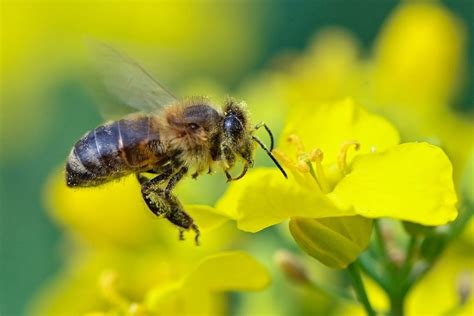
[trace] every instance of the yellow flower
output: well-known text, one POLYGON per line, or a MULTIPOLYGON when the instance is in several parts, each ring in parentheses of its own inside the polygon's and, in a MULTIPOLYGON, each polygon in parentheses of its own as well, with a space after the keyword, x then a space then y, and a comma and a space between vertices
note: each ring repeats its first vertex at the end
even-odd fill
MULTIPOLYGON (((302 218, 313 219, 355 216, 366 218, 388 217, 428 225, 441 225, 453 220, 457 214, 455 206, 457 200, 453 184, 451 163, 441 149, 426 143, 411 143, 399 144, 398 132, 385 120, 362 109, 351 100, 346 100, 314 108, 306 106, 297 114, 291 116, 283 133, 281 147, 275 154, 294 176, 287 181, 273 169, 258 168, 240 181, 233 184, 217 204, 217 208, 223 210, 238 222, 238 227, 245 231, 255 232, 290 218, 290 225, 294 237, 302 218), (289 152, 296 149, 296 161, 289 158, 289 152)), ((349 234, 350 239, 359 241, 357 255, 367 246, 370 227, 362 222, 356 225, 349 234), (357 225, 365 225, 365 230, 357 232, 357 225)), ((321 224, 337 232, 343 231, 345 223, 333 222, 321 224)), ((351 261, 342 259, 343 263, 329 266, 342 267, 351 261)), ((297 238, 301 246, 306 241, 297 238)))
MULTIPOLYGON (((267 270, 247 254, 240 252, 232 252, 228 253, 223 253, 205 258, 192 273, 188 274, 183 280, 173 285, 166 289, 160 288, 151 291, 148 295, 145 301, 146 306, 160 315, 186 315, 190 314, 197 315, 214 315, 219 306, 215 306, 215 299, 212 297, 222 292, 233 291, 243 291, 258 290, 267 286, 270 282, 270 278, 267 270)), ((224 309, 221 309, 219 314, 223 314, 224 309)))
POLYGON ((370 107, 384 113, 391 118, 402 132, 404 140, 427 140, 439 145, 446 150, 454 165, 456 184, 465 168, 470 149, 474 147, 474 139, 468 136, 474 134, 474 125, 472 119, 452 110, 463 84, 464 69, 466 69, 466 31, 463 22, 437 2, 412 2, 400 5, 386 22, 377 39, 367 81, 371 83, 364 95, 370 107))
POLYGON ((282 75, 280 79, 281 87, 276 91, 281 91, 292 107, 298 104, 304 104, 309 98, 316 101, 327 102, 334 101, 352 95, 357 95, 363 87, 360 77, 363 75, 363 66, 360 62, 359 57, 360 53, 359 44, 354 38, 351 33, 340 28, 332 27, 323 30, 317 33, 311 41, 304 54, 295 59, 289 72, 282 75))
POLYGON ((466 31, 463 22, 451 13, 440 2, 403 2, 391 14, 376 40, 372 55, 367 58, 362 58, 358 43, 350 33, 341 29, 331 28, 319 32, 304 53, 296 59, 290 71, 281 75, 280 86, 285 102, 293 107, 308 106, 307 100, 312 100, 311 107, 350 96, 368 108, 391 119, 400 132, 403 141, 427 141, 443 148, 453 163, 455 184, 459 184, 459 180, 465 168, 470 149, 474 147, 474 138, 468 136, 474 134, 474 125, 472 119, 453 110, 458 95, 463 85, 463 72, 466 67, 466 31))
POLYGON ((236 229, 227 223, 227 218, 215 213, 211 207, 187 205, 185 209, 195 220, 202 231, 201 246, 196 247, 192 238, 185 242, 178 240, 178 230, 164 219, 158 219, 148 210, 141 197, 139 184, 133 175, 95 188, 71 189, 66 186, 63 173, 59 172, 53 175, 46 187, 46 200, 53 219, 63 226, 72 239, 73 252, 68 252, 68 261, 66 267, 49 286, 41 291, 31 307, 31 315, 66 315, 96 312, 100 315, 119 313, 127 313, 137 315, 188 314, 199 313, 203 315, 223 314, 226 307, 226 301, 223 292, 237 290, 241 291, 263 289, 269 282, 269 276, 265 268, 248 255, 241 252, 224 252, 237 237, 236 229))
POLYGON ((79 315, 83 314, 92 315, 124 314, 131 315, 215 315, 224 314, 226 307, 226 301, 222 293, 229 291, 251 291, 260 290, 269 285, 270 278, 266 269, 248 254, 241 252, 223 252, 216 255, 206 256, 198 262, 187 260, 177 260, 168 253, 161 253, 152 248, 145 252, 134 252, 111 250, 100 252, 94 252, 75 261, 42 291, 30 307, 30 315, 79 315))
POLYGON ((455 93, 459 91, 460 77, 464 66, 466 36, 464 26, 460 20, 436 2, 415 2, 401 4, 391 15, 383 27, 378 37, 375 47, 374 65, 375 85, 374 91, 378 100, 392 103, 396 101, 401 106, 408 106, 414 103, 420 107, 426 106, 431 108, 441 105, 447 101, 451 101, 455 93))

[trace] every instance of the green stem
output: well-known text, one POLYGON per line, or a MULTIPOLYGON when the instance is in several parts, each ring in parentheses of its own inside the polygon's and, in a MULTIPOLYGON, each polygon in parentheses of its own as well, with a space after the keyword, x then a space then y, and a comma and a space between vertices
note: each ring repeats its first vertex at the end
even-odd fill
POLYGON ((358 259, 358 262, 362 271, 372 279, 384 289, 384 291, 388 293, 390 289, 388 282, 384 279, 382 274, 376 270, 377 265, 374 261, 370 259, 370 257, 365 255, 361 255, 358 259))
POLYGON ((375 316, 376 314, 371 305, 368 299, 368 297, 363 283, 360 274, 359 269, 357 265, 357 262, 354 262, 347 267, 347 270, 351 278, 353 286, 359 300, 363 305, 367 313, 367 315, 371 316, 375 316))
POLYGON ((418 252, 419 240, 420 240, 418 236, 411 236, 406 252, 406 257, 404 262, 402 266, 399 271, 398 277, 393 281, 397 281, 392 283, 393 287, 388 293, 390 300, 391 309, 390 311, 390 315, 399 316, 404 315, 404 302, 406 295, 410 288, 411 287, 407 284, 407 280, 412 270, 415 260, 416 256, 418 252))
POLYGON ((406 257, 400 272, 400 278, 401 280, 405 280, 407 278, 411 271, 418 251, 419 241, 419 237, 417 236, 411 236, 406 252, 406 257))
POLYGON ((403 316, 404 314, 404 296, 392 296, 391 294, 390 299, 390 305, 391 309, 390 310, 389 315, 394 316, 403 316))
POLYGON ((374 220, 374 229, 376 240, 376 242, 379 254, 386 263, 390 263, 390 259, 385 245, 385 240, 384 240, 380 225, 381 225, 379 220, 374 220))

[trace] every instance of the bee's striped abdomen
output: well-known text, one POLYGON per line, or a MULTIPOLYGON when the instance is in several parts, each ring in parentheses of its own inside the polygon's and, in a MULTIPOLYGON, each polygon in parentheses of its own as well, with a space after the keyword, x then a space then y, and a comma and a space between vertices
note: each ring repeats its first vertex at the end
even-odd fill
POLYGON ((153 125, 153 120, 146 116, 140 116, 135 118, 125 119, 104 124, 89 132, 80 139, 75 145, 69 156, 66 168, 66 181, 69 186, 91 186, 98 185, 130 173, 145 170, 150 168, 159 160, 156 143, 159 142, 159 132, 157 127, 153 125))

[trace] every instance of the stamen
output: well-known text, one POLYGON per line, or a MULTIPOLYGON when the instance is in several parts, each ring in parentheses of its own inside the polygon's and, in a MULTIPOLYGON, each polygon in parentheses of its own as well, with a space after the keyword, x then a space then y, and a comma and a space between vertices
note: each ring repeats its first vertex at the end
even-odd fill
POLYGON ((289 167, 293 165, 293 163, 289 157, 282 151, 279 149, 274 149, 272 152, 275 157, 282 163, 282 165, 289 167))
POLYGON ((304 173, 306 173, 310 171, 306 163, 306 159, 303 159, 301 155, 298 157, 296 162, 291 160, 284 152, 278 149, 274 149, 272 153, 281 163, 283 165, 289 168, 296 168, 299 172, 304 173))
MULTIPOLYGON (((316 168, 315 172, 311 172, 314 173, 316 177, 316 179, 323 193, 329 193, 331 190, 331 188, 328 181, 323 168, 322 166, 322 162, 324 158, 324 155, 322 151, 318 148, 312 150, 309 155, 309 161, 314 163, 316 168)), ((308 164, 312 166, 312 164, 310 163, 308 164)))
POLYGON ((308 167, 308 164, 307 160, 303 159, 299 159, 297 162, 296 166, 297 170, 303 173, 311 172, 311 168, 310 164, 308 167))
POLYGON ((300 138, 296 134, 292 134, 288 136, 287 141, 290 144, 295 146, 297 150, 297 153, 300 154, 304 152, 304 147, 300 138))
MULTIPOLYGON (((308 153, 304 151, 304 147, 302 142, 300 138, 295 134, 290 134, 287 139, 288 143, 296 147, 297 155, 297 162, 293 164, 299 172, 305 173, 309 172, 320 188, 323 193, 329 193, 331 189, 322 165, 322 161, 324 157, 323 152, 319 149, 315 149, 308 153), (316 168, 312 167, 314 162, 315 167, 316 168)), ((287 163, 291 163, 288 158, 289 157, 284 156, 279 158, 282 162, 287 163)), ((283 153, 278 152, 278 153, 274 152, 279 156, 283 153)))
POLYGON ((354 140, 348 140, 350 141, 346 141, 342 144, 337 158, 338 162, 338 167, 341 173, 344 175, 347 173, 347 153, 349 149, 349 148, 353 147, 356 151, 360 148, 360 143, 354 140))
POLYGON ((305 173, 310 172, 310 170, 311 166, 308 166, 308 162, 307 153, 304 152, 304 147, 300 138, 296 134, 292 134, 287 137, 287 142, 291 145, 292 145, 296 148, 297 156, 297 160, 295 164, 293 164, 299 172, 305 173))

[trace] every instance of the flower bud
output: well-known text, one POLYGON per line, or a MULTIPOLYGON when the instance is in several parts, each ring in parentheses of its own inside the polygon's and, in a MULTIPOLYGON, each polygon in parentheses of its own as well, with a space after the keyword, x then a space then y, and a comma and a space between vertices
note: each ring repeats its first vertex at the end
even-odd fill
POLYGON ((325 265, 332 268, 341 269, 345 268, 351 263, 356 260, 360 253, 365 250, 369 243, 372 226, 372 220, 359 216, 352 216, 348 217, 341 217, 314 219, 296 217, 291 219, 290 224, 290 231, 293 237, 300 247, 307 253, 325 265))

